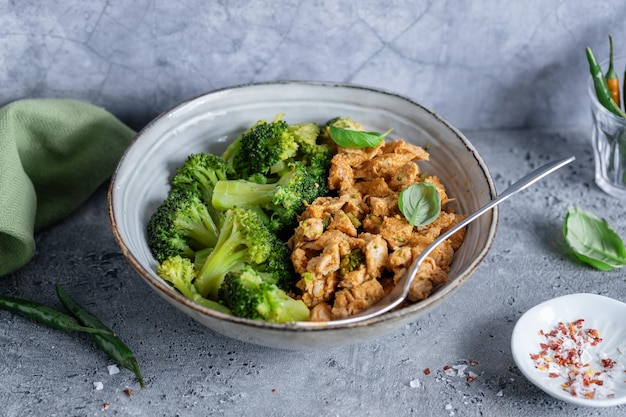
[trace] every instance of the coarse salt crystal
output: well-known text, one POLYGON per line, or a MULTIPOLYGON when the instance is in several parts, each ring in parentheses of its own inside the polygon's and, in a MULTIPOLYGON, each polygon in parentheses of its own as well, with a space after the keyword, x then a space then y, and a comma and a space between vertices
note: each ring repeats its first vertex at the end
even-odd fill
POLYGON ((119 373, 120 371, 117 365, 108 365, 107 368, 109 375, 113 375, 119 373))
POLYGON ((503 391, 501 390, 497 392, 496 396, 498 397, 502 397, 503 395, 503 391))
POLYGON ((422 385, 420 380, 416 378, 416 379, 410 381, 409 384, 411 388, 418 388, 422 385))
POLYGON ((95 390, 102 390, 103 388, 103 383, 99 381, 95 382, 93 384, 95 390))

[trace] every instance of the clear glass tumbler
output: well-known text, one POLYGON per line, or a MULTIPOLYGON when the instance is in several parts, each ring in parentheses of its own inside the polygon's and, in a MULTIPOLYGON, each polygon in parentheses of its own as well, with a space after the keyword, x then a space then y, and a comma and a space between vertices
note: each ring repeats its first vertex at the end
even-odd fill
MULTIPOLYGON (((598 100, 591 76, 588 85, 588 92, 590 97, 592 120, 592 141, 595 165, 595 182, 604 191, 614 197, 626 199, 626 118, 616 115, 605 108, 598 100)), ((626 57, 614 58, 614 66, 616 73, 620 75, 620 84, 624 82, 622 78, 626 62, 626 57)), ((608 67, 608 60, 599 63, 605 72, 608 67)), ((622 109, 624 104, 624 98, 622 98, 622 109)))

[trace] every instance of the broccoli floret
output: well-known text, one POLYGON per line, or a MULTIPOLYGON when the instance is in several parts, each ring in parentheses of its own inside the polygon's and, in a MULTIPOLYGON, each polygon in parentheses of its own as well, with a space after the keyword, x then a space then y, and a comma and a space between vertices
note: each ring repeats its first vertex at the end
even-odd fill
POLYGON ((197 291, 194 285, 194 281, 196 277, 196 273, 194 265, 190 259, 177 255, 163 261, 157 268, 157 275, 174 287, 179 292, 185 297, 199 304, 208 308, 228 314, 231 314, 230 309, 219 303, 202 297, 197 291))
POLYGON ((218 239, 218 229, 209 212, 207 207, 197 194, 189 191, 173 190, 159 206, 148 222, 148 245, 157 262, 161 262, 170 257, 178 255, 192 258, 197 250, 215 246, 218 239))
POLYGON ((269 242, 272 248, 271 252, 266 260, 263 264, 254 267, 263 277, 265 281, 276 285, 283 290, 288 291, 292 289, 295 283, 296 274, 291 259, 291 252, 288 247, 286 242, 282 241, 277 235, 273 234, 269 242))
POLYGON ((276 119, 269 123, 264 120, 259 121, 241 135, 230 145, 222 156, 227 162, 229 174, 234 177, 246 179, 256 174, 268 174, 274 165, 291 158, 296 154, 298 146, 293 135, 288 129, 288 124, 281 119, 283 115, 278 115, 276 119))
POLYGON ((328 143, 321 142, 321 138, 320 134, 322 130, 318 124, 310 122, 290 125, 289 129, 293 134, 298 145, 298 152, 297 159, 304 163, 308 171, 317 178, 320 185, 326 186, 331 161, 334 154, 333 147, 328 143))
POLYGON ((228 209, 224 214, 224 221, 219 231, 219 235, 213 250, 208 255, 199 270, 195 282, 196 288, 202 297, 217 300, 218 290, 227 272, 237 269, 241 269, 244 265, 249 263, 259 265, 264 263, 270 255, 272 250, 272 240, 274 236, 265 225, 260 217, 255 211, 242 208, 228 209))
POLYGON ((340 264, 340 274, 343 275, 359 268, 360 266, 365 264, 366 260, 365 254, 362 250, 357 248, 353 250, 348 254, 341 259, 340 264))
POLYGON ((303 301, 289 297, 287 293, 274 284, 266 281, 253 267, 247 266, 241 270, 228 272, 219 289, 219 297, 231 310, 233 314, 240 317, 273 322, 307 321, 311 312, 303 301))
POLYGON ((246 180, 231 180, 219 181, 215 186, 212 203, 217 210, 224 210, 236 207, 255 208, 260 208, 266 213, 269 220, 269 226, 272 231, 277 232, 286 227, 293 225, 298 214, 304 210, 305 203, 309 203, 320 195, 320 185, 315 177, 310 174, 302 163, 289 163, 287 172, 275 183, 260 184, 246 180))
POLYGON ((226 162, 222 157, 208 153, 199 153, 195 154, 191 154, 177 171, 172 180, 173 187, 182 190, 186 190, 198 193, 206 204, 210 204, 212 196, 213 188, 217 181, 227 179, 227 166, 226 162))

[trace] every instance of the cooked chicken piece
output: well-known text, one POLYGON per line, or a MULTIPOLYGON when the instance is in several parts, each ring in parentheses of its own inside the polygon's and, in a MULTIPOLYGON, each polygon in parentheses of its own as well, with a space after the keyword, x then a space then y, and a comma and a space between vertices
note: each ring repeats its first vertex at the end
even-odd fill
POLYGON ((409 224, 407 220, 403 217, 397 215, 393 217, 385 217, 380 227, 380 234, 387 242, 392 249, 396 249, 407 244, 409 241, 413 233, 414 227, 409 224))
POLYGON ((413 259, 413 251, 412 247, 408 246, 404 246, 397 249, 390 253, 388 260, 389 266, 391 270, 395 271, 406 268, 412 263, 413 259))
POLYGON ((370 209, 370 214, 380 217, 386 216, 390 216, 398 212, 398 198, 396 194, 384 197, 369 196, 366 201, 369 205, 370 209))
POLYGON ((294 232, 294 238, 299 241, 309 241, 314 240, 319 238, 324 231, 324 220, 321 218, 307 218, 299 222, 298 226, 294 232))
POLYGON ((369 213, 370 209, 367 204, 363 201, 363 197, 359 192, 355 192, 347 195, 349 198, 342 207, 343 211, 352 216, 360 221, 369 213))
POLYGON ((420 171, 418 166, 415 162, 411 161, 406 163, 397 169, 388 181, 388 184, 391 189, 396 192, 399 192, 418 181, 420 171))
POLYGON ((363 219, 362 226, 364 231, 368 233, 377 234, 379 233, 382 222, 383 221, 383 217, 376 216, 372 215, 368 215, 363 219))
POLYGON ((414 302, 427 298, 430 294, 435 286, 445 282, 447 278, 447 274, 438 266, 432 258, 429 257, 424 260, 419 269, 414 280, 411 284, 407 300, 414 302))
POLYGON ((295 272, 300 275, 304 274, 307 270, 308 259, 307 253, 304 249, 298 248, 292 248, 291 256, 291 260, 294 267, 295 272))
POLYGON ((309 308, 313 307, 319 303, 328 301, 332 299, 334 295, 336 287, 339 281, 337 273, 332 273, 326 276, 312 276, 311 274, 307 274, 297 283, 297 287, 303 291, 302 300, 309 308))
POLYGON ((339 283, 339 286, 345 288, 353 288, 358 286, 362 284, 368 278, 367 271, 365 265, 362 266, 354 270, 349 272, 344 275, 339 283))
POLYGON ((299 219, 312 218, 310 217, 321 218, 329 218, 331 213, 342 208, 351 198, 351 195, 346 194, 338 197, 317 197, 311 204, 307 206, 303 213, 299 217, 299 219))
MULTIPOLYGON (((451 235, 450 239, 452 246, 455 251, 460 247, 464 239, 466 231, 466 227, 451 235)), ((464 215, 454 214, 454 219, 449 225, 442 229, 442 233, 446 231, 467 217, 464 215)))
POLYGON ((327 302, 320 302, 311 308, 309 321, 323 322, 332 320, 331 307, 327 302))
POLYGON ((408 143, 401 139, 396 139, 398 140, 387 141, 382 148, 382 153, 407 154, 413 154, 413 160, 420 161, 428 161, 430 155, 422 147, 408 143))
POLYGON ((326 246, 320 254, 310 259, 307 264, 307 272, 311 272, 317 276, 323 276, 329 274, 338 270, 340 265, 340 256, 339 243, 333 243, 333 244, 326 246))
POLYGON ((300 247, 306 250, 321 251, 328 246, 335 244, 339 245, 339 250, 340 256, 344 256, 349 253, 353 249, 362 245, 359 239, 351 237, 340 231, 336 230, 326 230, 316 241, 304 242, 300 242, 296 244, 296 247, 300 247))
POLYGON ((354 184, 354 188, 363 195, 365 196, 386 197, 394 195, 394 192, 389 187, 386 182, 383 178, 377 178, 369 180, 358 182, 354 184))
POLYGON ((336 292, 335 297, 335 301, 332 310, 332 315, 334 319, 347 317, 355 314, 369 307, 379 301, 384 295, 384 291, 382 286, 378 280, 374 279, 370 279, 359 286, 349 289, 343 289, 336 292))
POLYGON ((371 278, 379 278, 382 274, 384 268, 386 267, 388 259, 388 246, 386 241, 379 235, 360 234, 362 235, 360 237, 367 241, 364 250, 366 261, 367 276, 371 278))
POLYGON ((330 223, 327 228, 327 230, 337 230, 342 232, 352 237, 357 237, 357 230, 355 226, 352 222, 349 216, 342 210, 338 210, 332 214, 332 219, 330 223))

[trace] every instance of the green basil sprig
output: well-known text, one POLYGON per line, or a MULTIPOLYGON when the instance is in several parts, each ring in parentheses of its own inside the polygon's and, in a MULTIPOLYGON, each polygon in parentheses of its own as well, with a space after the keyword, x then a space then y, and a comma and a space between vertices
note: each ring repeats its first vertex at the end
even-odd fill
POLYGON ((359 131, 339 128, 330 124, 329 131, 331 137, 336 144, 345 148, 355 148, 374 147, 380 145, 384 139, 393 129, 390 129, 384 133, 359 131))
POLYGON ((441 209, 441 205, 440 196, 435 186, 429 182, 425 181, 420 183, 416 183, 406 188, 399 194, 398 201, 398 206, 401 212, 412 226, 422 226, 430 224, 439 216, 441 209))
POLYGON ((609 270, 622 267, 626 265, 626 249, 622 240, 619 236, 611 227, 606 220, 598 217, 578 207, 570 207, 565 217, 563 229, 563 234, 567 243, 573 251, 576 257, 595 268, 601 270, 609 270))

